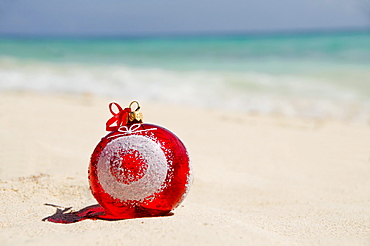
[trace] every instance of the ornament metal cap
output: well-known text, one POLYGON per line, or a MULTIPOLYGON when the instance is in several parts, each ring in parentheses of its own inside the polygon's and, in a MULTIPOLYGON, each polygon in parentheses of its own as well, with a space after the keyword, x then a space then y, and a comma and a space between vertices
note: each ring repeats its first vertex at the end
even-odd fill
POLYGON ((137 104, 137 108, 135 110, 130 112, 128 118, 128 123, 143 123, 143 114, 141 112, 137 112, 140 110, 140 106, 138 102, 136 101, 132 101, 129 106, 129 107, 132 111, 132 108, 133 104, 137 104))

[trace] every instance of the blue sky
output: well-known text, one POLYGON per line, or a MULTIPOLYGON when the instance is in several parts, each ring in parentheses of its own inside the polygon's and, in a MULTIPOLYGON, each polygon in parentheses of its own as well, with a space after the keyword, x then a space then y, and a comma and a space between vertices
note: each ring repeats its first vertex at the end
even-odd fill
POLYGON ((259 32, 324 29, 337 29, 368 28, 370 24, 370 1, 366 0, 229 0, 118 0, 106 0, 102 1, 90 0, 0 0, 0 34, 43 35, 128 35, 206 33, 231 32, 259 32))

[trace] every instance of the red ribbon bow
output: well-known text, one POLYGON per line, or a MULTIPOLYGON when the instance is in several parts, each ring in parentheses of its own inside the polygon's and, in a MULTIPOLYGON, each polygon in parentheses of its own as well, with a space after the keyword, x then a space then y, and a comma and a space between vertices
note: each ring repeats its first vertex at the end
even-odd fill
POLYGON ((131 112, 131 108, 127 108, 123 109, 122 108, 120 105, 114 102, 113 102, 109 104, 109 108, 110 112, 114 115, 106 122, 106 130, 109 131, 115 131, 119 129, 119 127, 126 125, 127 125, 128 121, 128 117, 130 112, 131 112), (118 113, 116 113, 114 112, 112 107, 113 105, 117 107, 118 111, 118 113), (117 125, 112 125, 115 124, 117 125))

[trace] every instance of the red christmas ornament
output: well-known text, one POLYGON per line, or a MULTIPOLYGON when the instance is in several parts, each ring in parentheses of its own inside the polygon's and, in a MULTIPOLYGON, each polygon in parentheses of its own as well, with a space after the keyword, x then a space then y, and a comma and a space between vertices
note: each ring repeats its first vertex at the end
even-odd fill
POLYGON ((64 208, 51 204, 44 204, 58 208, 56 213, 43 219, 54 223, 72 223, 87 219, 123 219, 166 215, 180 204, 189 190, 192 180, 188 154, 183 143, 174 134, 162 127, 155 125, 142 123, 142 114, 137 111, 141 108, 135 100, 128 108, 123 109, 116 103, 111 103, 109 107, 113 117, 107 121, 106 129, 111 132, 102 139, 92 154, 89 169, 89 178, 91 191, 99 204, 89 206, 78 211, 70 211, 72 207, 64 208), (136 110, 132 112, 131 107, 135 102, 138 106, 136 110), (112 110, 113 105, 118 108, 117 114, 112 110))
POLYGON ((128 108, 122 109, 117 103, 111 103, 109 107, 113 117, 107 121, 106 129, 111 132, 101 140, 92 154, 89 169, 89 177, 90 187, 95 198, 104 210, 100 209, 97 217, 109 219, 120 219, 140 217, 165 215, 179 205, 185 197, 191 185, 191 171, 188 154, 184 145, 173 133, 160 126, 142 123, 142 114, 137 111, 141 108, 135 100, 128 108), (133 112, 131 107, 135 103, 139 107, 133 112), (118 113, 113 112, 112 105, 118 107, 118 113))

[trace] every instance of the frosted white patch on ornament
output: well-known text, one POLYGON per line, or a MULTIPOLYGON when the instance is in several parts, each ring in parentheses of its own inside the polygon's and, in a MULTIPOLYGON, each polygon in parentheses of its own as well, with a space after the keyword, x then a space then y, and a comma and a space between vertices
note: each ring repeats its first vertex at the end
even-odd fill
POLYGON ((113 140, 104 148, 97 164, 97 175, 100 183, 105 192, 115 198, 122 200, 141 200, 161 190, 163 184, 167 176, 168 168, 166 156, 158 144, 152 140, 144 136, 138 135, 131 135, 127 136, 123 136, 113 140), (142 160, 147 166, 146 170, 143 169, 144 174, 141 179, 131 182, 128 184, 121 182, 111 173, 111 160, 117 158, 121 158, 119 154, 132 151, 138 151, 142 160))

